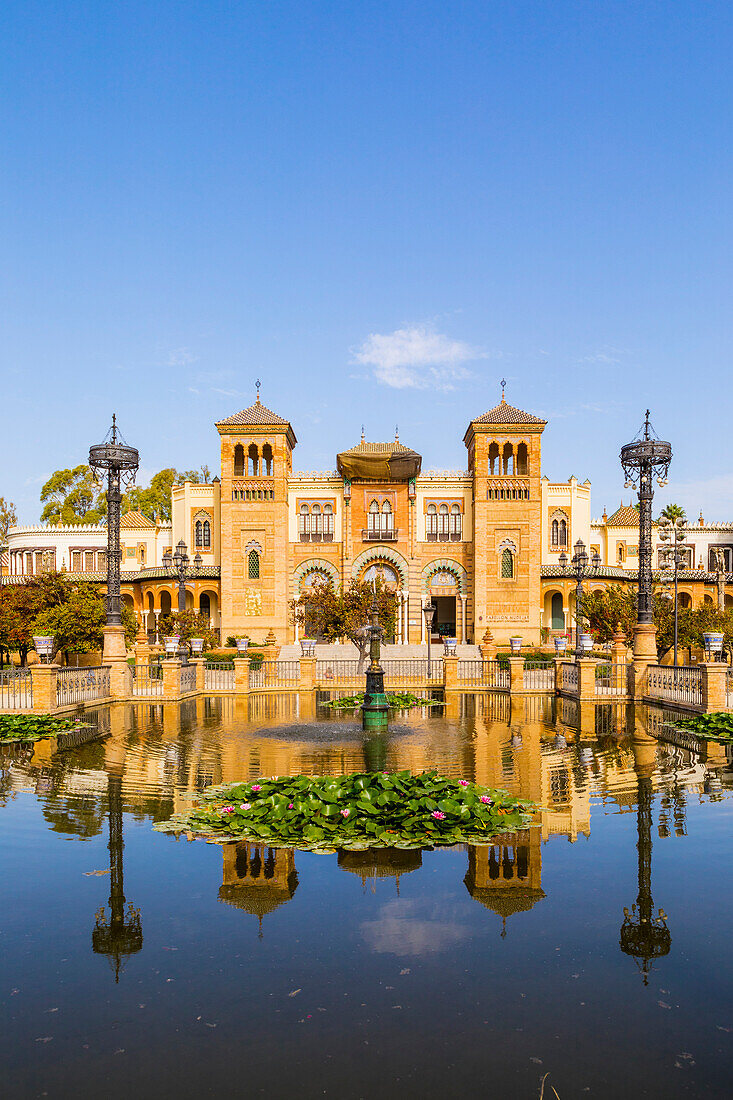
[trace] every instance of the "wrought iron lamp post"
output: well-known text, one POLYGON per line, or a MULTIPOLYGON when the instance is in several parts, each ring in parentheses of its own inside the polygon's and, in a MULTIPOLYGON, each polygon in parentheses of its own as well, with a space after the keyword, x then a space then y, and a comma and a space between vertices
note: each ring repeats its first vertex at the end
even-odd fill
POLYGON ((375 588, 371 608, 371 623, 367 629, 370 637, 370 664, 366 673, 366 679, 364 701, 362 708, 362 723, 364 729, 383 730, 388 726, 388 704, 384 688, 384 674, 380 661, 380 644, 383 631, 379 623, 376 588, 375 588))
POLYGON ((120 528, 122 489, 133 483, 139 464, 139 450, 127 445, 119 436, 115 416, 113 413, 112 426, 104 442, 91 447, 89 453, 89 465, 97 479, 106 472, 107 482, 107 612, 104 633, 104 660, 126 660, 126 649, 121 614, 120 574, 121 564, 120 528))
MULTIPOLYGON (((576 578, 576 600, 575 627, 576 637, 575 656, 578 661, 583 655, 584 651, 580 640, 583 599, 583 580, 599 567, 601 561, 599 552, 594 551, 589 560, 584 541, 578 538, 574 546, 574 553, 570 562, 571 572, 576 578)), ((564 572, 568 566, 568 556, 563 552, 559 558, 559 563, 564 572)))
POLYGON ((644 424, 636 439, 621 448, 620 460, 626 479, 626 488, 638 488, 639 508, 639 554, 637 620, 634 638, 634 657, 649 661, 656 661, 655 629, 653 624, 652 601, 652 523, 653 477, 657 477, 659 486, 665 485, 672 456, 671 444, 655 436, 649 420, 649 409, 644 424))
POLYGON ((674 668, 678 667, 678 573, 682 560, 680 545, 687 537, 686 521, 683 517, 673 521, 663 516, 659 523, 659 537, 664 542, 671 542, 670 546, 664 548, 665 560, 664 567, 673 569, 674 593, 674 668))
MULTIPOLYGON (((190 574, 189 570, 190 560, 186 543, 181 539, 176 546, 174 554, 167 550, 163 557, 163 563, 165 568, 172 571, 177 576, 178 590, 178 611, 180 615, 186 611, 186 591, 185 587, 186 581, 190 574)), ((194 569, 198 571, 201 567, 203 559, 198 552, 194 558, 194 569)), ((182 640, 179 647, 179 654, 184 660, 187 655, 185 644, 182 640)))
POLYGON ((435 613, 435 607, 430 600, 423 607, 423 614, 425 623, 427 642, 427 670, 428 680, 431 680, 431 643, 432 625, 435 613))

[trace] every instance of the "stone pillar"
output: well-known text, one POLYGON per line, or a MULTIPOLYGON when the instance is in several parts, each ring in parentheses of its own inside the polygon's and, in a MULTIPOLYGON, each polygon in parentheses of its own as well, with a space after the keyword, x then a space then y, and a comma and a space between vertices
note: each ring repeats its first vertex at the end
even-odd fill
POLYGON ((240 694, 249 693, 250 689, 250 659, 246 657, 235 658, 234 662, 235 680, 235 693, 240 694))
POLYGON ((147 632, 144 628, 143 622, 141 622, 137 635, 135 649, 135 664, 147 664, 150 654, 150 649, 148 641, 147 632))
POLYGON ((111 663, 116 660, 126 661, 127 655, 127 649, 125 639, 124 627, 120 625, 106 625, 103 629, 103 656, 102 663, 106 665, 111 663))
POLYGON ((727 709, 727 678, 728 664, 721 662, 706 662, 700 666, 702 670, 702 690, 703 708, 706 713, 723 711, 727 709))
POLYGON ((202 693, 205 689, 205 667, 206 663, 204 657, 199 657, 192 659, 191 663, 195 666, 195 690, 202 693))
POLYGON ((126 661, 124 663, 118 660, 110 663, 110 696, 114 699, 129 699, 132 695, 132 671, 126 661))
POLYGON ((155 621, 155 644, 156 646, 160 644, 159 629, 159 618, 161 613, 161 609, 154 610, 153 612, 155 621))
POLYGON ((622 690, 625 694, 628 690, 628 669, 627 664, 628 650, 626 642, 626 637, 619 623, 613 636, 611 649, 612 671, 612 687, 616 690, 622 690))
POLYGON ((445 692, 453 692, 457 691, 458 685, 458 660, 457 655, 445 655, 443 660, 444 680, 444 688, 445 692))
POLYGON ((52 665, 43 665, 39 663, 31 668, 33 699, 33 712, 51 713, 57 709, 57 680, 58 666, 52 665))
POLYGON ((524 657, 520 656, 511 656, 508 658, 510 669, 510 695, 519 694, 524 692, 524 657))
POLYGON ((479 647, 481 654, 483 660, 492 660, 496 659, 497 649, 493 636, 489 628, 487 627, 482 638, 482 641, 479 647))
POLYGON ((633 667, 633 681, 634 697, 642 699, 646 693, 647 667, 651 664, 657 664, 656 633, 656 627, 651 623, 636 623, 634 630, 633 667))
POLYGON ((181 661, 177 658, 162 661, 163 683, 163 696, 166 698, 176 698, 180 696, 181 692, 181 661))
POLYGON ((315 688, 316 676, 316 657, 300 657, 300 676, 299 691, 311 691, 315 688))
POLYGON ((558 695, 562 690, 562 666, 565 660, 565 657, 554 657, 554 672, 555 676, 554 680, 555 686, 555 691, 558 695))
POLYGON ((461 644, 467 644, 467 595, 460 595, 461 605, 461 644))
POLYGON ((595 699, 596 690, 595 687, 595 673, 597 662, 591 658, 582 658, 577 662, 578 668, 578 698, 585 700, 595 699))

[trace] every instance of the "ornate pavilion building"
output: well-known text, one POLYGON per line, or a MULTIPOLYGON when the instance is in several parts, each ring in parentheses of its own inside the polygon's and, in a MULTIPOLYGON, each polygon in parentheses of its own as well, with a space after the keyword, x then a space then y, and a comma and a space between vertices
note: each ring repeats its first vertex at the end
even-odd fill
MULTIPOLYGON (((538 644, 542 634, 566 631, 574 625, 574 578, 557 563, 579 538, 600 554, 602 565, 586 582, 587 590, 635 580, 638 561, 638 513, 629 504, 595 521, 591 517, 590 483, 573 477, 555 484, 542 474, 541 443, 546 421, 507 403, 503 396, 499 404, 469 422, 464 437, 467 455, 466 471, 422 470, 422 456, 401 442, 373 443, 363 439, 336 455, 336 470, 322 474, 292 468, 297 439, 291 422, 259 402, 215 424, 220 438, 221 475, 208 484, 185 483, 172 489, 172 525, 163 525, 135 511, 122 520, 122 594, 155 637, 160 616, 177 606, 177 582, 163 564, 163 554, 182 540, 199 561, 186 580, 187 605, 204 613, 222 636, 246 634, 258 642, 272 632, 280 645, 298 640, 291 603, 327 577, 337 586, 378 575, 397 593, 398 611, 395 643, 420 644, 425 641, 423 606, 429 600, 436 607, 432 632, 476 644, 488 628, 500 645, 516 633, 528 644, 538 644)), ((0 564, 3 584, 45 569, 65 569, 85 579, 105 583, 106 527, 12 527, 0 564)), ((687 565, 680 573, 680 604, 719 600, 723 587, 714 562, 724 561, 729 584, 733 567, 733 524, 706 524, 702 517, 688 528, 687 565)), ((661 544, 654 526, 655 564, 661 544)))

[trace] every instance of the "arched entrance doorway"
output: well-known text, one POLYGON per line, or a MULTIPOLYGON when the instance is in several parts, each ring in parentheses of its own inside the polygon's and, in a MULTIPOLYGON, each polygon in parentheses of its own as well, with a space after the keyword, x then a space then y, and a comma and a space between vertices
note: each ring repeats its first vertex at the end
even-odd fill
POLYGON ((552 595, 550 618, 550 628, 554 631, 565 631, 565 615, 563 605, 563 597, 561 593, 557 592, 552 595))
POLYGON ((434 610, 432 633, 434 637, 457 637, 459 587, 457 578, 454 574, 446 570, 439 570, 432 574, 429 581, 429 594, 434 610))

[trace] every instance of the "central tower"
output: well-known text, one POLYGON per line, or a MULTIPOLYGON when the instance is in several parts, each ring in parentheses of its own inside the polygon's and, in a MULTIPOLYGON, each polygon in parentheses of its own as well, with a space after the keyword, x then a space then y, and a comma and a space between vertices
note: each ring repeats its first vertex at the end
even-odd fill
POLYGON ((478 642, 488 626, 498 642, 506 642, 511 635, 521 635, 525 642, 538 645, 540 622, 541 501, 541 436, 547 421, 509 405, 503 395, 500 404, 471 422, 463 438, 468 451, 468 468, 473 480, 474 539, 473 549, 475 637, 478 642))

